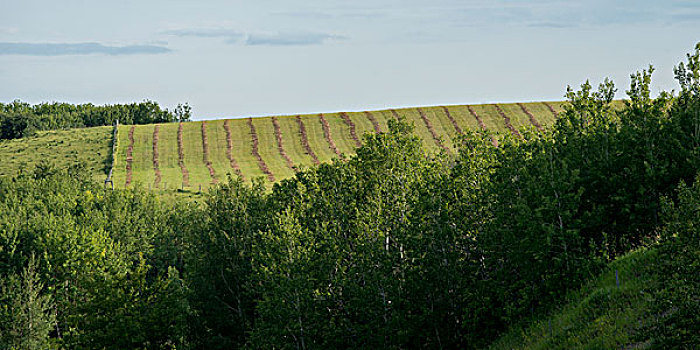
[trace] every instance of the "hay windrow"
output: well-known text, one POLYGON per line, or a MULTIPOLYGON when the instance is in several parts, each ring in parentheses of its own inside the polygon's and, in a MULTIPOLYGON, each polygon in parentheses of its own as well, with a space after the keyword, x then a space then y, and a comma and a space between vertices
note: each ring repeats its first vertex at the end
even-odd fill
POLYGON ((183 123, 179 123, 177 138, 178 144, 178 164, 181 170, 183 177, 183 186, 189 186, 189 173, 185 165, 184 160, 184 155, 183 132, 183 123))
POLYGON ((159 155, 158 151, 159 133, 159 125, 157 123, 154 127, 152 147, 153 151, 153 168, 155 173, 154 188, 158 188, 160 183, 162 179, 162 175, 159 166, 159 155))
POLYGON ((364 113, 370 122, 371 122, 376 133, 381 133, 382 131, 380 125, 372 113, 368 111, 365 111, 364 113))
POLYGON ((245 181, 245 178, 242 172, 240 167, 235 159, 232 154, 233 152, 233 146, 231 132, 229 122, 229 120, 225 120, 223 126, 225 130, 227 143, 226 154, 228 160, 231 167, 238 176, 240 176, 243 181, 245 181))
POLYGON ((352 121, 348 114, 344 112, 341 112, 340 115, 346 125, 348 125, 350 131, 350 135, 353 140, 358 148, 362 146, 362 145, 356 133, 356 129, 355 125, 352 121))
MULTIPOLYGON (((487 128, 485 124, 481 118, 469 105, 466 106, 471 115, 475 118, 482 131, 487 131, 487 128)), ((498 140, 493 136, 491 136, 491 141, 493 145, 497 147, 498 145, 498 140)))
POLYGON ((555 117, 556 118, 558 118, 558 113, 553 107, 550 103, 546 102, 542 102, 550 111, 555 117))
POLYGON ((217 184, 218 180, 216 176, 215 171, 209 158, 209 151, 207 134, 206 129, 206 121, 202 121, 201 126, 202 143, 203 153, 203 161, 207 168, 211 178, 213 184, 217 184))
POLYGON ((420 116, 430 133, 435 143, 441 148, 447 152, 449 152, 448 148, 444 146, 442 142, 434 129, 432 124, 425 114, 424 110, 421 108, 417 108, 417 110, 420 116))
POLYGON ((257 159, 258 165, 260 169, 263 173, 267 175, 268 180, 271 182, 275 182, 275 178, 267 165, 261 156, 259 152, 259 142, 255 127, 254 127, 252 118, 248 118, 248 123, 250 130, 251 137, 252 143, 252 155, 257 159))
POLYGON ((522 136, 518 131, 511 123, 510 119, 504 112, 497 104, 493 104, 499 115, 504 119, 505 125, 511 132, 514 135, 520 138, 522 138, 522 136))
POLYGON ((128 134, 129 144, 127 148, 126 159, 126 177, 125 186, 127 187, 131 184, 132 180, 133 167, 132 162, 133 164, 133 159, 134 137, 135 127, 133 124, 130 129, 128 134))
POLYGON ((330 126, 326 119, 325 119, 323 114, 319 114, 319 119, 322 125, 324 136, 329 146, 338 157, 342 159, 343 157, 342 153, 340 152, 335 143, 332 137, 330 126))
POLYGON ((299 132, 301 139, 302 144, 307 154, 311 157, 313 161, 317 166, 320 162, 316 155, 311 148, 309 143, 307 134, 305 126, 300 116, 298 114, 295 118, 299 127, 299 132))
POLYGON ((448 118, 459 135, 463 134, 463 132, 461 128, 456 121, 452 116, 449 110, 446 106, 443 106, 442 108, 448 118))
POLYGON ((527 109, 525 105, 521 103, 517 103, 517 104, 525 114, 527 114, 532 125, 536 127, 539 131, 543 131, 542 127, 536 119, 534 115, 527 109))
POLYGON ((281 129, 278 122, 276 117, 272 117, 271 119, 273 126, 277 143, 278 150, 281 156, 285 159, 287 167, 293 170, 296 170, 293 162, 286 152, 283 146, 283 141, 282 136, 281 129))

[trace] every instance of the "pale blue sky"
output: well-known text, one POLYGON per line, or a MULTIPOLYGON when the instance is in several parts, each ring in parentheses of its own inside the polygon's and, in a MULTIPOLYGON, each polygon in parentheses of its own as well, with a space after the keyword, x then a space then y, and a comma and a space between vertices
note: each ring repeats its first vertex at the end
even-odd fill
POLYGON ((34 103, 49 101, 119 103, 152 99, 171 109, 179 102, 190 102, 198 119, 256 115, 288 114, 425 105, 553 100, 561 100, 567 85, 577 86, 587 78, 596 83, 609 76, 617 83, 621 98, 629 82, 629 74, 653 63, 657 68, 653 89, 676 89, 671 70, 700 40, 700 1, 601 1, 458 1, 454 0, 428 1, 331 1, 187 1, 183 0, 139 1, 131 0, 113 1, 77 0, 57 1, 24 0, 3 2, 0 13, 0 101, 7 102, 17 98, 34 103))

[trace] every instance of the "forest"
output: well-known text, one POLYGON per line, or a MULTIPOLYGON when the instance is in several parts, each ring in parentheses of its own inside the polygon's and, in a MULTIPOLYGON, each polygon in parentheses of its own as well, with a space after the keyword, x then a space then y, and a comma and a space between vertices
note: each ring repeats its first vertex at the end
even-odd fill
POLYGON ((248 184, 233 176, 212 188, 202 201, 166 201, 141 188, 109 191, 85 176, 79 165, 65 170, 45 165, 12 178, 0 178, 0 348, 7 349, 359 349, 486 348, 511 326, 545 313, 619 257, 639 249, 655 250, 655 260, 647 267, 660 284, 644 317, 655 321, 630 330, 636 340, 654 349, 691 349, 700 344, 700 230, 700 43, 674 71, 680 90, 651 96, 652 67, 633 74, 623 109, 610 107, 617 88, 608 79, 594 89, 588 82, 565 93, 569 103, 551 128, 542 131, 534 128, 503 136, 496 148, 488 131, 465 131, 453 154, 426 152, 409 122, 389 120, 389 131, 366 135, 355 156, 306 169, 266 190, 263 178, 248 184))
POLYGON ((189 121, 191 116, 191 108, 187 103, 178 105, 173 111, 161 108, 158 103, 148 100, 137 103, 97 106, 89 103, 76 105, 57 102, 32 105, 18 100, 8 103, 0 103, 0 140, 15 139, 33 135, 38 131, 113 125, 118 121, 123 124, 144 124, 189 121))

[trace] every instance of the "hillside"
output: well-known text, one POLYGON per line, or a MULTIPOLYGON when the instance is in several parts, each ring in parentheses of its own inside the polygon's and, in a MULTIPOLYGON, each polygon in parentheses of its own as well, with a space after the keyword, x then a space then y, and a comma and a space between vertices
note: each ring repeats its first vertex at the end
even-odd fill
POLYGON ((32 169, 41 162, 50 162, 65 168, 78 164, 84 164, 87 170, 96 181, 103 181, 105 176, 105 170, 108 166, 108 160, 110 155, 111 127, 94 127, 88 128, 40 132, 35 136, 20 139, 0 141, 0 177, 16 175, 22 171, 32 169))
MULTIPOLYGON (((353 154, 362 141, 362 134, 387 131, 387 120, 403 117, 414 124, 416 133, 429 150, 453 152, 455 137, 464 130, 485 129, 498 132, 513 132, 522 127, 542 127, 553 123, 556 113, 562 112, 564 102, 503 104, 442 106, 359 112, 301 115, 189 122, 181 124, 119 125, 115 167, 112 172, 115 188, 133 187, 138 184, 146 188, 199 190, 225 179, 228 174, 240 174, 247 182, 256 177, 264 177, 269 184, 291 177, 297 169, 353 154)), ((20 140, 0 142, 0 175, 12 175, 43 160, 48 160, 62 167, 84 160, 88 165, 88 169, 95 178, 103 182, 110 157, 111 129, 106 127, 45 132, 20 140)))
POLYGON ((645 249, 633 252, 610 263, 605 271, 591 280, 579 290, 569 294, 563 304, 548 315, 535 317, 533 321, 514 327, 491 345, 490 350, 515 349, 640 349, 649 347, 649 336, 644 336, 645 328, 653 321, 647 317, 655 296, 660 293, 661 287, 652 267, 659 263, 656 249, 645 249))

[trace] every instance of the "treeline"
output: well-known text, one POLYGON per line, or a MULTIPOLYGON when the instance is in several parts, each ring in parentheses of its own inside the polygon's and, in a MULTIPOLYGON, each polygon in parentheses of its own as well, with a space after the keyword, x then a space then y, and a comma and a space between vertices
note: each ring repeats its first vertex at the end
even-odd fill
POLYGON ((147 124, 186 121, 190 120, 191 114, 191 107, 187 104, 180 104, 172 111, 160 107, 158 103, 148 100, 136 103, 97 106, 90 103, 78 105, 56 102, 31 105, 25 102, 16 100, 8 104, 0 103, 0 140, 21 138, 39 131, 73 128, 113 125, 117 120, 123 124, 147 124))
POLYGON ((61 172, 45 165, 12 180, 0 179, 0 329, 0 341, 8 348, 122 349, 126 348, 279 349, 375 348, 398 349, 429 348, 483 348, 510 325, 544 312, 618 256, 641 246, 661 244, 657 271, 665 287, 649 316, 652 324, 638 336, 657 348, 693 348, 700 340, 697 267, 700 263, 700 179, 691 186, 700 169, 700 47, 675 71, 682 90, 675 96, 664 93, 652 100, 649 90, 652 69, 633 75, 626 107, 617 112, 610 106, 616 88, 606 81, 595 92, 587 82, 579 91, 568 90, 569 105, 550 131, 522 130, 523 139, 507 134, 495 148, 487 132, 467 132, 453 157, 427 154, 407 123, 391 121, 389 133, 366 135, 364 144, 349 160, 307 169, 265 191, 262 179, 249 186, 235 178, 213 189, 202 204, 165 204, 143 190, 106 191, 84 179, 79 168, 61 172))

